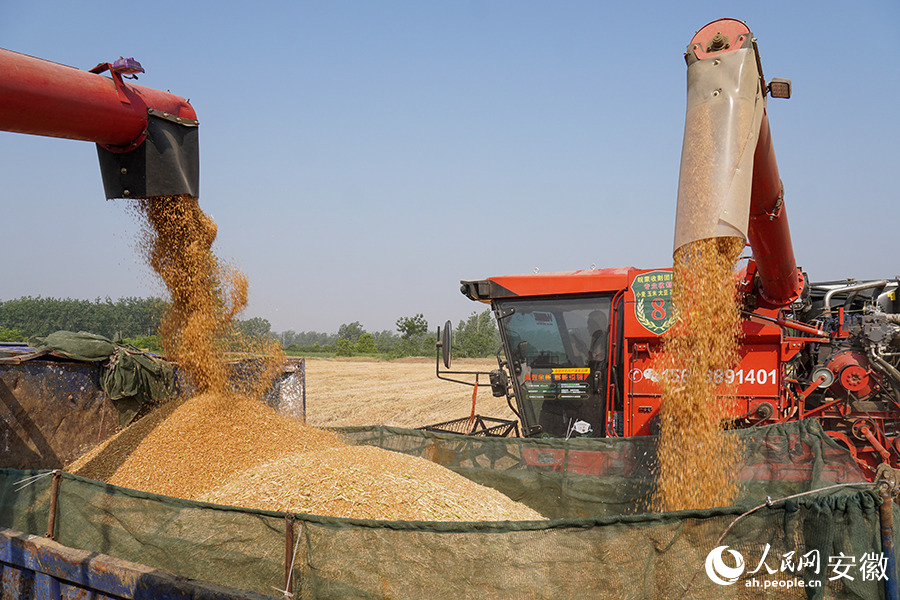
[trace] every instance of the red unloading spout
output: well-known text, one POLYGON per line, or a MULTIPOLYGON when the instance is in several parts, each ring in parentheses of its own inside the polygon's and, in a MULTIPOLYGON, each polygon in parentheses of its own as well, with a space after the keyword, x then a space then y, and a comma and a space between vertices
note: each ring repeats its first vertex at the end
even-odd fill
MULTIPOLYGON (((694 240, 716 237, 739 237, 750 242, 757 268, 760 295, 771 304, 783 307, 798 298, 803 289, 803 278, 796 266, 784 203, 784 195, 773 148, 766 110, 766 95, 770 90, 764 79, 755 41, 744 23, 731 19, 721 19, 707 25, 695 34, 685 54, 688 70, 688 99, 676 218, 675 249, 694 240)), ((772 86, 773 96, 777 87, 789 91, 789 81, 775 79, 772 86)))
POLYGON ((767 301, 777 306, 784 306, 799 298, 805 282, 796 264, 784 202, 784 192, 777 165, 767 115, 764 111, 758 142, 754 156, 754 164, 748 233, 748 238, 757 266, 761 293, 767 301))
POLYGON ((124 79, 144 70, 134 59, 121 59, 112 63, 102 63, 89 72, 6 50, 0 48, 0 130, 27 134, 96 142, 106 198, 137 198, 178 195, 199 196, 199 160, 198 127, 195 111, 186 100, 176 95, 129 83, 124 79))

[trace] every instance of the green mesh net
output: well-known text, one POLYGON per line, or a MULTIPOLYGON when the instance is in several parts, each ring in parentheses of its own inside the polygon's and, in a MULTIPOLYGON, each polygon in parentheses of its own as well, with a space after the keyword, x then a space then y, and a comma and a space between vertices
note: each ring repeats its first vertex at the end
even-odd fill
MULTIPOLYGON (((809 422, 740 431, 747 458, 738 506, 659 514, 643 512, 644 500, 653 486, 654 439, 564 440, 487 439, 377 427, 340 429, 348 440, 426 457, 521 501, 549 517, 550 521, 457 523, 371 521, 297 515, 290 545, 287 541, 285 514, 198 503, 132 491, 63 473, 60 485, 55 536, 64 545, 111 555, 191 578, 282 596, 287 561, 296 598, 448 598, 716 598, 881 598, 885 570, 879 535, 880 497, 869 484, 833 486, 863 479, 851 457, 824 434, 817 423, 809 422), (705 566, 709 561, 721 583, 714 582, 705 566)), ((40 536, 46 533, 51 479, 49 472, 0 470, 0 525, 40 536)))

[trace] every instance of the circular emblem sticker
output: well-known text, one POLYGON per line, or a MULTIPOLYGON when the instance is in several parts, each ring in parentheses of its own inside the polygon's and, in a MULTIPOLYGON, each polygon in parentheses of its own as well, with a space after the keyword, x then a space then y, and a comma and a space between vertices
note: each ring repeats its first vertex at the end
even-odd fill
POLYGON ((668 330, 674 322, 674 314, 671 301, 672 281, 672 272, 660 270, 641 274, 634 279, 631 288, 635 298, 635 315, 640 324, 650 332, 659 335, 668 330))

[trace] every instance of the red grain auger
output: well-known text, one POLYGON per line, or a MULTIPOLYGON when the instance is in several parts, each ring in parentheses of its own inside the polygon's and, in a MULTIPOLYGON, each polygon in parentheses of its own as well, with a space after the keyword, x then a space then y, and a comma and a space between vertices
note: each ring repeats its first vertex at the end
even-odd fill
POLYGON ((198 123, 195 112, 188 101, 178 96, 130 83, 143 69, 135 59, 121 58, 111 63, 101 63, 89 72, 6 50, 0 48, 0 130, 28 134, 96 142, 106 198, 137 198, 180 195, 199 197, 199 162, 198 123))

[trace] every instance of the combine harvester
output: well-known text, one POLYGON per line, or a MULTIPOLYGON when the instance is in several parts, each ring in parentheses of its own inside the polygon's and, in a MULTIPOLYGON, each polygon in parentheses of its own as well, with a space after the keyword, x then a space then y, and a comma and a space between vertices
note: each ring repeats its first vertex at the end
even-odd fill
MULTIPOLYGON (((695 35, 685 55, 688 68, 688 100, 676 219, 675 248, 706 237, 737 237, 748 241, 753 253, 740 272, 738 296, 744 318, 739 363, 734 369, 708 374, 717 382, 735 385, 735 410, 729 417, 731 427, 749 427, 815 418, 829 435, 849 450, 871 479, 879 465, 900 466, 900 302, 897 279, 811 283, 795 263, 784 198, 766 112, 765 96, 790 97, 790 80, 764 80, 754 39, 744 23, 728 19, 712 22, 695 35)), ((505 357, 489 376, 495 396, 506 395, 526 437, 614 437, 657 434, 661 377, 676 381, 684 373, 654 372, 654 356, 661 351, 661 338, 673 323, 671 268, 643 269, 629 267, 506 276, 462 282, 462 294, 491 306, 498 322, 505 357)), ((540 458, 555 464, 552 456, 540 458)))
MULTIPOLYGON (((508 494, 555 520, 517 523, 422 523, 352 520, 224 507, 145 494, 54 471, 0 470, 0 525, 19 529, 0 529, 0 565, 4 597, 53 598, 252 598, 270 594, 308 598, 503 598, 625 597, 639 598, 804 597, 897 597, 890 494, 899 488, 893 469, 880 467, 882 496, 865 487, 841 489, 841 495, 809 495, 833 480, 863 481, 855 462, 830 439, 842 441, 861 465, 897 464, 900 378, 891 344, 900 333, 895 281, 809 285, 794 263, 781 188, 765 114, 765 94, 789 95, 789 81, 764 81, 751 32, 741 22, 720 19, 699 31, 687 49, 689 98, 680 191, 718 181, 723 205, 708 214, 679 198, 677 245, 713 236, 748 237, 756 255, 743 270, 740 293, 747 318, 739 367, 709 376, 736 383, 741 407, 732 417, 735 425, 773 425, 740 433, 780 469, 751 489, 749 498, 781 497, 750 510, 741 506, 642 516, 636 502, 652 484, 653 420, 659 408, 658 378, 680 375, 652 372, 652 357, 670 323, 670 270, 613 269, 502 277, 462 283, 468 297, 491 304, 498 319, 506 357, 489 377, 495 394, 506 395, 520 419, 525 439, 477 437, 376 427, 343 429, 346 440, 421 455, 508 494), (829 554, 868 561, 878 550, 882 576, 832 582, 826 569, 829 554), (687 151, 704 140, 701 113, 735 138, 712 139, 702 154, 714 168, 692 181, 700 155, 687 151), (821 564, 773 571, 765 561, 798 551, 820 555, 821 564), (767 570, 756 576, 720 561, 727 543, 767 570), (800 494, 790 476, 793 464, 802 464, 800 494), (748 597, 744 585, 761 588, 748 597), (231 589, 195 581, 218 581, 231 589)), ((0 130, 97 142, 107 198, 134 198, 197 193, 196 115, 183 99, 125 83, 141 66, 126 59, 85 72, 0 50, 0 130)), ((450 332, 446 325, 440 346, 449 370, 450 332)))

